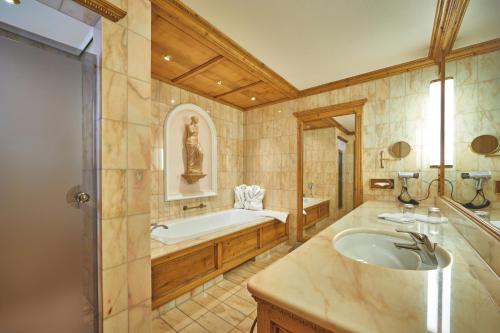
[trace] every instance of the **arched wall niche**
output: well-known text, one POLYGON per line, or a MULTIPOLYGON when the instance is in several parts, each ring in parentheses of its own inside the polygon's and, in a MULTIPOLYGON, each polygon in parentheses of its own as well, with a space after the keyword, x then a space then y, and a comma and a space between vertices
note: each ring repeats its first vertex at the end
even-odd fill
POLYGON ((217 195, 217 135, 215 126, 210 116, 205 110, 194 104, 187 103, 178 105, 168 113, 164 123, 164 161, 163 165, 164 179, 164 201, 170 201, 181 200, 214 196, 217 195), (191 121, 191 116, 197 116, 199 120, 198 124, 199 130, 199 142, 203 151, 203 163, 202 172, 207 175, 193 184, 189 184, 186 179, 181 175, 185 173, 186 159, 186 153, 184 145, 186 134, 186 127, 191 121))

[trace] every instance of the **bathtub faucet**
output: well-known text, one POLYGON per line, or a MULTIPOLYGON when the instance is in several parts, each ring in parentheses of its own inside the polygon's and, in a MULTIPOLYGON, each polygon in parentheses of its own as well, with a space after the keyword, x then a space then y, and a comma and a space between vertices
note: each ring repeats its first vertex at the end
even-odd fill
POLYGON ((151 232, 157 228, 169 229, 168 228, 168 226, 166 225, 155 223, 150 226, 150 228, 151 232))
POLYGON ((194 206, 189 207, 185 205, 184 207, 183 205, 183 209, 184 211, 192 209, 197 209, 197 208, 201 209, 206 207, 208 206, 203 203, 198 204, 200 205, 194 206))

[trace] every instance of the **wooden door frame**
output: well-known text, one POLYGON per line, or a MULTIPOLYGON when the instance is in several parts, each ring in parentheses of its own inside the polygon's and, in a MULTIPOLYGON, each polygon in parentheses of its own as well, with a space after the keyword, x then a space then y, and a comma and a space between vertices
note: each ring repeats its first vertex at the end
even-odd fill
POLYGON ((360 205, 363 201, 362 170, 362 139, 363 117, 363 107, 368 99, 361 99, 343 103, 293 113, 297 120, 297 239, 300 243, 306 240, 303 234, 304 219, 303 210, 303 142, 304 124, 309 121, 318 120, 339 116, 353 114, 355 115, 355 138, 354 157, 355 161, 354 184, 354 208, 360 205))

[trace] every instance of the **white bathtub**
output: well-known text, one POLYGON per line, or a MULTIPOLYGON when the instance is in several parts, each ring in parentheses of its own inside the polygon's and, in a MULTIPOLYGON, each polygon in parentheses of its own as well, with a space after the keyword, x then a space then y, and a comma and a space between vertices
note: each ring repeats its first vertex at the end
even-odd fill
POLYGON ((284 213, 270 211, 266 210, 262 211, 256 211, 237 209, 231 209, 224 211, 196 216, 194 217, 172 220, 167 223, 160 223, 167 225, 169 229, 157 228, 151 233, 152 238, 166 244, 173 244, 197 237, 201 235, 215 232, 235 226, 251 222, 263 217, 272 217, 280 219, 284 222, 288 214, 284 213))

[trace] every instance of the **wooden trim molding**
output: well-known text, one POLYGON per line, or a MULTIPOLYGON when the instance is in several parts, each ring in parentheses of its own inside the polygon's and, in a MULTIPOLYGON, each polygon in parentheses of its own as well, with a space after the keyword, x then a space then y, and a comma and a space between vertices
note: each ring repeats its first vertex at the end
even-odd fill
POLYGON ((127 12, 106 0, 72 0, 75 2, 112 21, 115 22, 120 20, 126 16, 127 12))
POLYGON ((221 62, 224 58, 223 56, 219 55, 210 60, 183 74, 178 77, 173 79, 172 82, 176 83, 180 83, 188 79, 206 71, 221 62))
POLYGON ((339 122, 332 118, 326 118, 329 123, 330 123, 335 127, 345 134, 348 135, 353 134, 355 134, 349 131, 342 125, 339 122))
POLYGON ((265 82, 269 83, 288 97, 294 97, 298 96, 298 90, 292 85, 224 34, 217 29, 212 25, 178 0, 152 0, 154 8, 154 12, 180 29, 198 41, 207 46, 228 59, 238 64, 265 82))
POLYGON ((362 152, 363 142, 362 138, 363 118, 363 107, 368 99, 361 99, 344 103, 307 110, 293 113, 297 120, 297 213, 297 239, 300 243, 306 240, 303 231, 305 224, 303 212, 303 173, 304 163, 303 159, 304 145, 303 140, 305 123, 314 120, 319 120, 332 117, 350 114, 354 114, 356 118, 355 125, 355 132, 354 163, 355 167, 354 174, 354 207, 361 205, 363 201, 362 164, 362 152))
POLYGON ((500 50, 500 38, 492 40, 457 49, 453 50, 447 55, 446 60, 447 62, 461 59, 478 55, 492 52, 500 50))
POLYGON ((455 41, 468 5, 469 0, 438 0, 434 22, 433 31, 429 52, 429 57, 438 63, 442 58, 449 54, 455 41))

